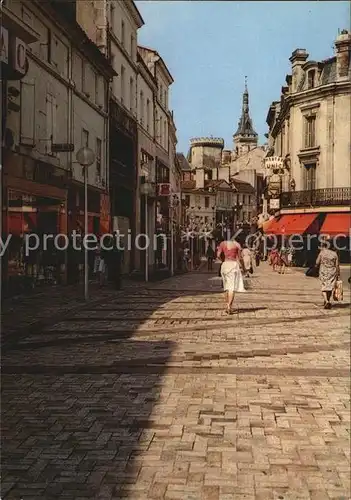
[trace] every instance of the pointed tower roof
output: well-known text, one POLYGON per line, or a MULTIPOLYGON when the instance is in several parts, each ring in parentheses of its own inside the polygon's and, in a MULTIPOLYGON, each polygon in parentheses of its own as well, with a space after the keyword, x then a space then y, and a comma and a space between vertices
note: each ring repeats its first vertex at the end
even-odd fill
POLYGON ((238 128, 233 137, 241 136, 249 138, 256 138, 258 135, 253 128, 252 121, 249 114, 249 95, 247 85, 247 78, 245 75, 245 90, 243 94, 242 113, 238 124, 238 128))

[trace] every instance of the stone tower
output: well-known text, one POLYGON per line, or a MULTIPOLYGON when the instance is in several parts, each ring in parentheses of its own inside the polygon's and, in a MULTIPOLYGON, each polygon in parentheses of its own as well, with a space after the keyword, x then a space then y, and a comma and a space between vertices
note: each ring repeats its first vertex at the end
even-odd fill
POLYGON ((242 113, 238 124, 238 128, 233 137, 234 146, 233 155, 233 159, 235 159, 243 154, 248 152, 257 146, 258 142, 258 135, 253 128, 252 121, 249 114, 249 95, 247 87, 247 79, 245 76, 245 90, 243 96, 242 113))

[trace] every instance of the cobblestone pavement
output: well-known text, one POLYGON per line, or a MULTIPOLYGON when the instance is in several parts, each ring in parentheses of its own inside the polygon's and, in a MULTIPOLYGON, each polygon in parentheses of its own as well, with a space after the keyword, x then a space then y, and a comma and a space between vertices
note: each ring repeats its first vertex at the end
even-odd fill
POLYGON ((224 315, 220 282, 214 273, 193 273, 110 297, 83 310, 64 314, 60 322, 24 336, 3 350, 2 363, 2 499, 114 499, 251 500, 350 499, 349 316, 350 293, 346 290, 344 303, 326 312, 322 307, 318 281, 294 271, 284 275, 275 275, 265 263, 259 267, 249 281, 248 292, 237 297, 235 316, 224 315))

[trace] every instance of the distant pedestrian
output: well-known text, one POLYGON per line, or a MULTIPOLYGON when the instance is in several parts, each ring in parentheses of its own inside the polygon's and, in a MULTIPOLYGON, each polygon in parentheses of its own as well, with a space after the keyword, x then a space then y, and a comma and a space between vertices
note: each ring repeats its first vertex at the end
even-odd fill
POLYGON ((214 262, 215 253, 211 244, 209 243, 206 251, 207 263, 208 272, 213 270, 213 260, 214 262))
POLYGON ((279 269, 278 273, 280 274, 284 274, 285 272, 286 266, 288 266, 288 250, 284 247, 282 247, 279 252, 278 256, 279 262, 279 269))
POLYGON ((252 253, 250 249, 247 245, 244 245, 244 247, 241 253, 242 258, 244 266, 245 277, 250 277, 250 272, 252 272, 252 253))
POLYGON ((321 284, 321 289, 324 300, 324 309, 331 309, 331 302, 332 294, 335 288, 337 280, 340 275, 339 259, 337 254, 333 247, 332 243, 333 242, 329 241, 324 243, 316 261, 316 267, 320 266, 319 267, 319 277, 321 284))

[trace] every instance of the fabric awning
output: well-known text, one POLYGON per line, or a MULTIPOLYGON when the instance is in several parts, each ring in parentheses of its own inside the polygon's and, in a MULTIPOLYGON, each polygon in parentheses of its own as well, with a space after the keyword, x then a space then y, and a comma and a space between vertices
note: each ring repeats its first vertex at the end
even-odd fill
POLYGON ((332 236, 340 235, 347 236, 350 234, 351 220, 351 213, 330 213, 332 214, 327 214, 321 229, 319 233, 332 236))
MULTIPOLYGON (((290 215, 284 215, 277 221, 268 228, 267 234, 282 235, 287 235, 302 234, 306 232, 317 218, 317 214, 292 214, 290 215)), ((318 227, 314 226, 310 232, 314 233, 318 233, 318 227)))

